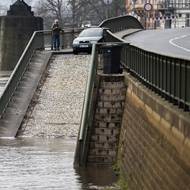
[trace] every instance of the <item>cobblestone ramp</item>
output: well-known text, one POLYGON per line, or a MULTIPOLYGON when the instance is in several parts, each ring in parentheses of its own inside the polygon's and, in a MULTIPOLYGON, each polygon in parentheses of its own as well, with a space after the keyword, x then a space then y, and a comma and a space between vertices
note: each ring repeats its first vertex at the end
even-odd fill
POLYGON ((21 130, 20 136, 24 136, 28 137, 32 136, 41 137, 63 137, 76 138, 78 133, 83 102, 88 70, 90 59, 89 55, 77 55, 75 56, 67 54, 69 55, 54 55, 51 60, 47 73, 46 79, 36 93, 37 95, 35 102, 35 106, 31 106, 23 123, 21 130))

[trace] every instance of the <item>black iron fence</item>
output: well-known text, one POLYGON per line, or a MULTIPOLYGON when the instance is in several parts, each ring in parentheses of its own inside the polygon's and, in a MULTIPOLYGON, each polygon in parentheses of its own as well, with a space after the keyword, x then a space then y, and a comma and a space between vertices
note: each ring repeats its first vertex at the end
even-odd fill
POLYGON ((190 110, 190 60, 181 59, 157 54, 152 52, 147 51, 129 44, 124 43, 124 40, 117 38, 114 33, 119 31, 124 30, 131 28, 137 28, 142 29, 137 20, 137 19, 126 16, 120 17, 110 19, 103 22, 100 26, 111 28, 109 35, 112 35, 112 37, 109 37, 110 41, 115 42, 114 43, 119 41, 122 42, 123 46, 121 54, 121 61, 123 66, 132 74, 137 78, 145 85, 166 99, 174 104, 178 105, 179 107, 184 109, 185 111, 190 110), (128 22, 132 19, 133 21, 130 25, 128 22), (122 22, 126 22, 123 27, 120 25, 124 23, 122 22))
POLYGON ((120 64, 120 68, 124 68, 143 83, 146 86, 152 90, 160 95, 167 100, 177 105, 187 111, 189 111, 190 107, 190 61, 164 56, 146 51, 144 50, 126 43, 113 40, 116 42, 109 42, 94 44, 92 53, 91 62, 91 68, 89 72, 85 98, 84 100, 83 109, 77 147, 75 153, 75 166, 86 166, 88 147, 89 149, 89 134, 93 124, 94 111, 94 107, 93 103, 96 97, 95 90, 98 86, 97 82, 98 80, 98 73, 111 74, 119 74, 122 72, 116 64, 120 64), (120 55, 119 56, 118 52, 121 48, 121 59, 119 59, 120 55))
POLYGON ((186 111, 190 109, 190 60, 179 59, 177 58, 165 56, 150 52, 144 50, 129 44, 125 44, 127 45, 123 45, 122 56, 122 63, 126 69, 141 81, 145 85, 166 99, 182 108, 186 111))

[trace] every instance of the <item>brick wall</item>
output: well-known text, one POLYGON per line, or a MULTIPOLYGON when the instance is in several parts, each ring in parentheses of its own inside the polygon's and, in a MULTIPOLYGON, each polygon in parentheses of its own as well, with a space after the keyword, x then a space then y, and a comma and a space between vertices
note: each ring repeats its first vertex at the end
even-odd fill
POLYGON ((100 83, 99 87, 97 100, 96 104, 96 108, 92 130, 91 132, 90 145, 88 157, 88 163, 107 163, 105 164, 113 163, 116 159, 116 155, 118 147, 119 137, 122 118, 124 105, 125 95, 126 89, 124 83, 124 75, 100 75, 100 83))
POLYGON ((185 113, 169 103, 145 87, 128 74, 125 75, 127 86, 127 91, 120 138, 120 142, 119 159, 121 164, 122 170, 126 176, 129 187, 132 190, 157 190, 155 189, 164 190, 190 190, 190 143, 189 139, 190 135, 190 117, 189 113, 185 113))

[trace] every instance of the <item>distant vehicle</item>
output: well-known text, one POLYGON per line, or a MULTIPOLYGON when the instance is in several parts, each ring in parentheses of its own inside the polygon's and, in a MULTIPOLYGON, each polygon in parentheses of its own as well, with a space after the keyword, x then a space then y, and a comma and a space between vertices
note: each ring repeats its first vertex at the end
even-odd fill
POLYGON ((75 38, 72 45, 74 54, 78 54, 80 52, 84 52, 91 53, 92 45, 94 43, 101 42, 103 41, 105 29, 98 27, 94 27, 92 28, 87 28, 82 31, 77 38, 75 38))
POLYGON ((91 21, 87 20, 88 21, 83 21, 82 25, 81 26, 82 28, 91 27, 92 26, 91 21))

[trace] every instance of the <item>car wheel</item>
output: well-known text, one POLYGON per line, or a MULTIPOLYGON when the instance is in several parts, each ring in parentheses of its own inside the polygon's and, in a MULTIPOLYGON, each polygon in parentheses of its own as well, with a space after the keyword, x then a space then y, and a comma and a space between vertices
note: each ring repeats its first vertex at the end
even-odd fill
POLYGON ((78 51, 77 50, 73 50, 73 54, 77 55, 78 53, 78 51))
POLYGON ((92 50, 90 48, 90 51, 89 49, 87 53, 90 54, 91 54, 92 50))

